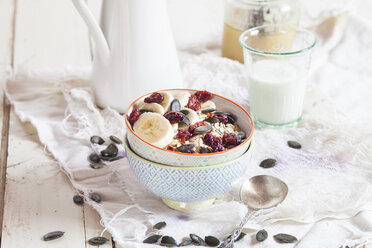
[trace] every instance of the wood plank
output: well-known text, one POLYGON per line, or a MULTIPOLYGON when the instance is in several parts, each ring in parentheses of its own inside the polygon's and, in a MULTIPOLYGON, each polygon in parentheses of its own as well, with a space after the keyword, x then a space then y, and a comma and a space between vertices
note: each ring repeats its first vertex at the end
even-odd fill
MULTIPOLYGON (((103 229, 99 224, 99 217, 91 211, 86 206, 82 207, 72 203, 72 196, 76 193, 69 182, 68 178, 60 171, 57 163, 44 151, 33 126, 28 123, 21 123, 12 110, 10 119, 8 169, 8 174, 6 187, 6 201, 2 247, 45 247, 45 242, 41 240, 42 235, 50 231, 59 230, 67 232, 61 239, 49 242, 55 247, 88 247, 85 237, 99 233, 103 229), (89 221, 84 220, 85 215, 89 221)), ((48 68, 46 69, 61 68, 66 65, 79 66, 89 66, 91 60, 87 31, 85 26, 72 5, 71 1, 59 0, 18 0, 16 19, 14 65, 18 71, 25 65, 30 69, 48 68)))
MULTIPOLYGON (((14 4, 13 0, 4 0, 0 2, 0 28, 1 32, 0 41, 0 119, 0 128, 2 135, 0 142, 1 151, 0 164, 0 224, 4 221, 3 220, 4 200, 5 192, 6 172, 7 158, 8 136, 9 124, 9 113, 10 107, 7 102, 3 94, 4 82, 7 75, 7 67, 11 65, 12 61, 14 21, 14 4)), ((0 225, 0 236, 2 232, 2 225, 0 225)))

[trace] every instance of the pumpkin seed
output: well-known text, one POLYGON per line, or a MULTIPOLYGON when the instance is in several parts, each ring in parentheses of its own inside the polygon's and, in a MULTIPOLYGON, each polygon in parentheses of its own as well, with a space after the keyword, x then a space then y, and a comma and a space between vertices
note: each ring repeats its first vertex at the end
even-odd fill
POLYGON ((99 246, 104 244, 109 241, 108 239, 104 237, 98 236, 99 237, 94 237, 88 240, 88 243, 93 246, 99 246))
POLYGON ((165 227, 166 226, 166 222, 162 221, 164 222, 159 222, 154 225, 153 228, 154 229, 160 230, 161 229, 165 227))
POLYGON ((99 136, 91 136, 90 141, 92 144, 97 144, 102 145, 105 141, 99 136))
POLYGON ((205 126, 200 126, 194 129, 194 134, 201 134, 210 132, 212 129, 213 128, 209 125, 203 125, 205 126))
POLYGON ((122 144, 122 141, 117 137, 113 135, 112 135, 108 138, 110 138, 110 140, 117 144, 122 144))
POLYGON ((199 153, 204 154, 206 153, 210 153, 211 151, 206 147, 200 147, 199 149, 199 153))
POLYGON ((93 153, 89 155, 89 160, 94 163, 99 163, 100 162, 100 158, 97 154, 93 153))
POLYGON ((215 247, 219 245, 220 243, 220 242, 216 237, 212 236, 206 236, 205 239, 205 243, 209 246, 215 247))
POLYGON ((302 145, 301 147, 301 144, 295 141, 288 141, 287 143, 289 147, 296 149, 301 149, 302 145))
POLYGON ((65 232, 59 231, 52 231, 54 232, 50 232, 44 235, 43 238, 44 241, 48 241, 52 240, 57 239, 63 236, 65 232))
POLYGON ((179 244, 178 243, 178 247, 181 247, 188 246, 194 243, 193 242, 191 239, 187 239, 183 241, 179 244))
POLYGON ((235 124, 235 119, 228 115, 227 118, 228 119, 228 123, 233 124, 235 124))
POLYGON ((101 198, 99 194, 95 193, 91 193, 89 196, 91 200, 96 201, 94 202, 100 203, 101 202, 101 198))
POLYGON ((243 131, 239 131, 237 135, 242 139, 242 140, 246 138, 246 133, 243 131))
POLYGON ((149 237, 144 240, 143 239, 143 243, 153 244, 158 242, 158 240, 163 236, 159 235, 153 235, 149 237))
POLYGON ((187 125, 190 125, 191 123, 189 119, 185 114, 181 122, 182 123, 183 123, 187 125))
POLYGON ((271 158, 267 159, 266 159, 261 162, 259 166, 263 168, 270 168, 275 166, 277 162, 275 159, 269 159, 271 158))
POLYGON ((159 240, 162 236, 163 235, 154 235, 147 237, 144 241, 143 239, 143 243, 153 244, 158 242, 159 240))
POLYGON ((184 109, 184 110, 179 111, 184 114, 186 116, 190 113, 189 110, 184 109))
POLYGON ((101 151, 101 155, 104 157, 111 157, 111 158, 116 156, 118 154, 118 150, 117 146, 113 143, 111 143, 106 149, 101 151))
POLYGON ((209 108, 207 109, 201 110, 201 113, 206 114, 206 113, 210 113, 215 111, 217 110, 213 108, 209 108))
POLYGON ((149 112, 154 112, 152 110, 146 109, 140 109, 139 112, 141 114, 149 112))
POLYGON ((220 120, 214 117, 209 117, 204 120, 205 121, 211 123, 218 123, 219 121, 220 120))
POLYGON ((220 115, 227 115, 232 117, 232 114, 227 112, 216 111, 218 112, 214 112, 215 114, 220 115))
POLYGON ((161 247, 162 246, 171 247, 177 246, 177 244, 174 238, 169 236, 163 236, 160 242, 161 247))
POLYGON ((280 234, 277 234, 273 236, 275 240, 279 243, 293 243, 298 241, 297 238, 291 235, 282 233, 278 233, 280 234))
POLYGON ((193 144, 187 144, 183 145, 177 148, 178 151, 183 153, 187 153, 194 149, 195 147, 195 145, 193 144))
POLYGON ((201 246, 205 246, 206 244, 204 240, 199 236, 195 234, 191 234, 189 235, 194 245, 195 244, 201 246))
POLYGON ((181 105, 178 99, 174 99, 171 103, 170 106, 170 110, 172 111, 179 112, 181 109, 181 105))
POLYGON ((263 229, 263 230, 258 231, 256 234, 256 240, 260 242, 261 242, 267 239, 268 235, 267 231, 263 229))
POLYGON ((83 197, 79 195, 75 195, 74 197, 73 195, 73 202, 78 205, 82 205, 84 202, 84 198, 83 197))
POLYGON ((105 164, 101 163, 91 163, 90 166, 91 168, 96 169, 97 169, 101 168, 105 166, 105 164))

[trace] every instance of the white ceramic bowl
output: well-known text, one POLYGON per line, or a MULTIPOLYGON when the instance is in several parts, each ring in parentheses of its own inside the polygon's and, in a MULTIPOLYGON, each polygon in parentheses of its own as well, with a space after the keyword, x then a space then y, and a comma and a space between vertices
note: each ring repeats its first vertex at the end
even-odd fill
MULTIPOLYGON (((214 101, 216 105, 217 111, 229 112, 235 117, 236 121, 240 128, 242 130, 246 133, 247 137, 241 144, 233 148, 220 152, 204 154, 189 154, 170 151, 153 145, 140 138, 133 130, 128 120, 128 117, 132 110, 134 105, 153 93, 152 92, 135 100, 129 107, 126 112, 126 125, 128 129, 128 141, 133 151, 140 156, 151 161, 166 165, 177 166, 205 166, 217 164, 236 159, 246 152, 248 148, 253 135, 254 127, 253 121, 251 117, 245 109, 236 103, 224 97, 214 94, 212 101, 214 101)), ((197 90, 185 89, 173 89, 171 90, 160 90, 156 92, 166 91, 172 94, 175 94, 186 91, 193 95, 197 90)))
POLYGON ((170 166, 164 165, 147 160, 137 155, 128 144, 127 137, 125 137, 124 142, 128 160, 132 169, 139 180, 145 187, 156 195, 162 198, 163 202, 174 209, 185 210, 214 203, 215 198, 222 195, 231 189, 233 183, 242 176, 249 165, 252 153, 253 141, 245 152, 239 157, 233 160, 218 164, 201 167, 190 167, 170 166))

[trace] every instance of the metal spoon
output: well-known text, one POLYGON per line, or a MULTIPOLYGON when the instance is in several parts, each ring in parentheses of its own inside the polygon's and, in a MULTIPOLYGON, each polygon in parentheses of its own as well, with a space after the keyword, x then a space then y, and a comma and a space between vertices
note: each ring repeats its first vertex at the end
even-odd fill
POLYGON ((277 178, 272 176, 264 175, 259 175, 251 178, 242 185, 240 194, 241 200, 248 208, 248 212, 238 227, 234 231, 230 238, 226 241, 224 247, 229 248, 234 247, 234 241, 241 233, 244 226, 252 215, 254 214, 256 210, 271 208, 276 206, 282 202, 286 198, 288 191, 288 187, 284 182, 277 178))

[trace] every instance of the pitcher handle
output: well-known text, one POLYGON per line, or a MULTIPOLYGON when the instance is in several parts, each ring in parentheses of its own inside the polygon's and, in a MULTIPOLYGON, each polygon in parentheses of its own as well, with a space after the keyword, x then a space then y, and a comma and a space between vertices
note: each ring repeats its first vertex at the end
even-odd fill
POLYGON ((84 1, 85 0, 72 0, 73 3, 76 9, 79 13, 85 22, 88 27, 88 29, 96 45, 96 49, 99 57, 104 61, 108 61, 108 59, 110 54, 110 50, 108 44, 102 31, 100 27, 95 19, 93 15, 84 1))

